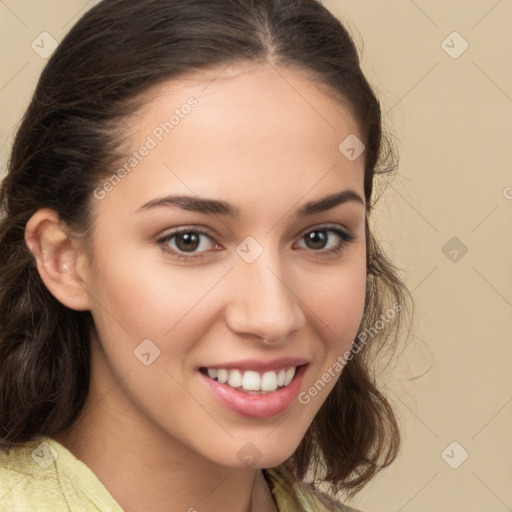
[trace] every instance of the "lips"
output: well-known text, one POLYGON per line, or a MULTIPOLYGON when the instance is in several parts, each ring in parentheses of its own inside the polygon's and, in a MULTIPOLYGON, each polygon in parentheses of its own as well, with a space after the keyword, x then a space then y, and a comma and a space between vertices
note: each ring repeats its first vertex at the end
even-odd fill
POLYGON ((218 403, 226 407, 233 412, 246 417, 263 419, 279 414, 289 408, 295 401, 301 388, 302 379, 307 367, 307 360, 300 358, 284 358, 279 360, 265 361, 246 360, 237 362, 222 363, 200 368, 200 376, 218 403))

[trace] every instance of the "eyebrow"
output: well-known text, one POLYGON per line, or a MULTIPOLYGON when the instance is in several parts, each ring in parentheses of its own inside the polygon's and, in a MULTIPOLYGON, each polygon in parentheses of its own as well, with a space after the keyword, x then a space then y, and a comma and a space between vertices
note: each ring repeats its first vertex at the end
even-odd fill
MULTIPOLYGON (((176 206, 184 210, 207 214, 220 215, 224 215, 235 218, 239 216, 239 209, 224 201, 191 196, 185 196, 177 195, 175 196, 167 196, 151 200, 140 207, 137 211, 142 211, 158 207, 172 205, 176 206)), ((365 205, 365 203, 361 196, 353 190, 348 189, 305 204, 299 208, 296 216, 300 218, 324 212, 344 203, 352 201, 365 205)))

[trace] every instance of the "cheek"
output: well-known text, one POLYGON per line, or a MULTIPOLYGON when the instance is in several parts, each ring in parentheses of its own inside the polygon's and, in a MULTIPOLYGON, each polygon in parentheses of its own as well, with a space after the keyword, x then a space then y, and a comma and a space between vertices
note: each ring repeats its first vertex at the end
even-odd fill
MULTIPOLYGON (((219 309, 217 285, 227 270, 220 267, 206 271, 172 267, 156 256, 137 259, 133 256, 124 258, 119 257, 97 262, 98 271, 95 278, 92 293, 96 299, 93 314, 98 335, 105 352, 115 373, 120 376, 129 370, 144 371, 136 357, 149 351, 151 360, 157 355, 150 368, 168 368, 174 372, 182 372, 189 366, 194 347, 211 328, 219 309)), ((143 377, 148 379, 148 371, 143 377)), ((148 383, 154 378, 152 373, 148 383)))
POLYGON ((306 282, 304 295, 307 299, 308 304, 319 319, 316 323, 324 325, 324 335, 332 349, 341 348, 351 344, 356 334, 362 318, 364 310, 367 275, 365 257, 355 259, 345 266, 324 274, 315 280, 316 284, 306 282))
POLYGON ((137 256, 137 251, 126 251, 126 256, 105 259, 96 262, 97 271, 92 290, 98 302, 96 309, 101 317, 105 317, 107 322, 115 324, 116 329, 121 328, 128 332, 143 336, 161 338, 201 300, 218 279, 217 272, 201 275, 189 269, 177 269, 166 265, 156 251, 152 256, 137 256))
POLYGON ((321 331, 320 337, 323 341, 315 351, 315 361, 298 397, 298 402, 304 423, 304 431, 312 420, 331 392, 342 373, 347 360, 346 354, 350 351, 357 334, 364 312, 366 281, 366 265, 363 257, 362 263, 351 266, 344 271, 332 275, 330 280, 324 282, 323 293, 310 294, 315 303, 314 311, 316 318, 317 332, 321 331))

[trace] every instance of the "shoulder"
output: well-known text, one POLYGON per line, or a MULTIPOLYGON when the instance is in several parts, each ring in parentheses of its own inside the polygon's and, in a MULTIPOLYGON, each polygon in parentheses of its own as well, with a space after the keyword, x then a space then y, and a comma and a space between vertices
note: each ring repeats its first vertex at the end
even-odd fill
POLYGON ((2 478, 0 480, 3 490, 7 484, 18 483, 22 483, 22 481, 30 481, 36 478, 43 480, 52 480, 55 474, 50 467, 54 459, 54 451, 48 443, 40 440, 35 440, 8 448, 4 447, 0 447, 0 474, 2 478))
POLYGON ((50 498, 54 499, 57 506, 65 506, 65 502, 59 503, 59 499, 52 490, 58 489, 58 477, 53 464, 54 458, 51 447, 48 443, 39 440, 8 448, 0 447, 0 495, 1 499, 0 506, 0 511, 19 511, 40 509, 41 504, 50 498))
POLYGON ((325 507, 325 510, 337 512, 362 512, 333 499, 332 497, 326 494, 315 489, 311 488, 309 492, 325 507))
POLYGON ((304 484, 299 486, 299 493, 301 493, 308 505, 313 503, 315 508, 306 510, 312 510, 320 512, 362 512, 346 505, 327 494, 316 489, 310 485, 304 484))
POLYGON ((311 484, 296 481, 290 474, 281 468, 264 469, 264 473, 271 486, 272 492, 278 506, 279 512, 361 512, 361 511, 351 508, 336 500, 327 494, 317 489, 311 484))
POLYGON ((85 512, 101 510, 105 512, 123 512, 87 466, 77 459, 62 445, 50 438, 40 438, 8 449, 0 448, 0 512, 24 512, 28 511, 55 512, 69 512, 70 509, 85 512))

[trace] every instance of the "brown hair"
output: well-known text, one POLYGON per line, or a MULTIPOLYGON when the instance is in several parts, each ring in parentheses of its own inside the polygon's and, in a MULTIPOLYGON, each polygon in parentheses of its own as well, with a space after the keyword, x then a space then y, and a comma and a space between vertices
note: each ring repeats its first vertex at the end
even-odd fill
MULTIPOLYGON (((105 0, 86 13, 59 45, 43 72, 15 139, 7 174, 0 192, 0 446, 9 447, 41 435, 52 436, 72 424, 83 406, 88 390, 90 366, 90 337, 94 328, 91 313, 70 310, 55 299, 43 284, 24 238, 26 222, 39 208, 53 208, 70 229, 86 238, 93 223, 91 208, 93 192, 115 162, 124 120, 137 109, 137 101, 150 87, 194 71, 240 62, 266 62, 306 71, 351 107, 366 145, 364 189, 370 211, 375 176, 392 172, 396 166, 392 145, 383 139, 380 104, 361 70, 356 47, 342 23, 317 0, 105 0)), ((388 323, 349 361, 295 453, 281 466, 296 479, 310 478, 330 483, 333 491, 358 492, 378 470, 395 460, 399 445, 399 431, 393 411, 383 394, 378 390, 371 370, 376 348, 394 345, 401 321, 400 316, 388 323)), ((396 271, 375 240, 367 224, 367 290, 365 312, 359 333, 374 326, 393 302, 405 307, 408 294, 396 271)))

